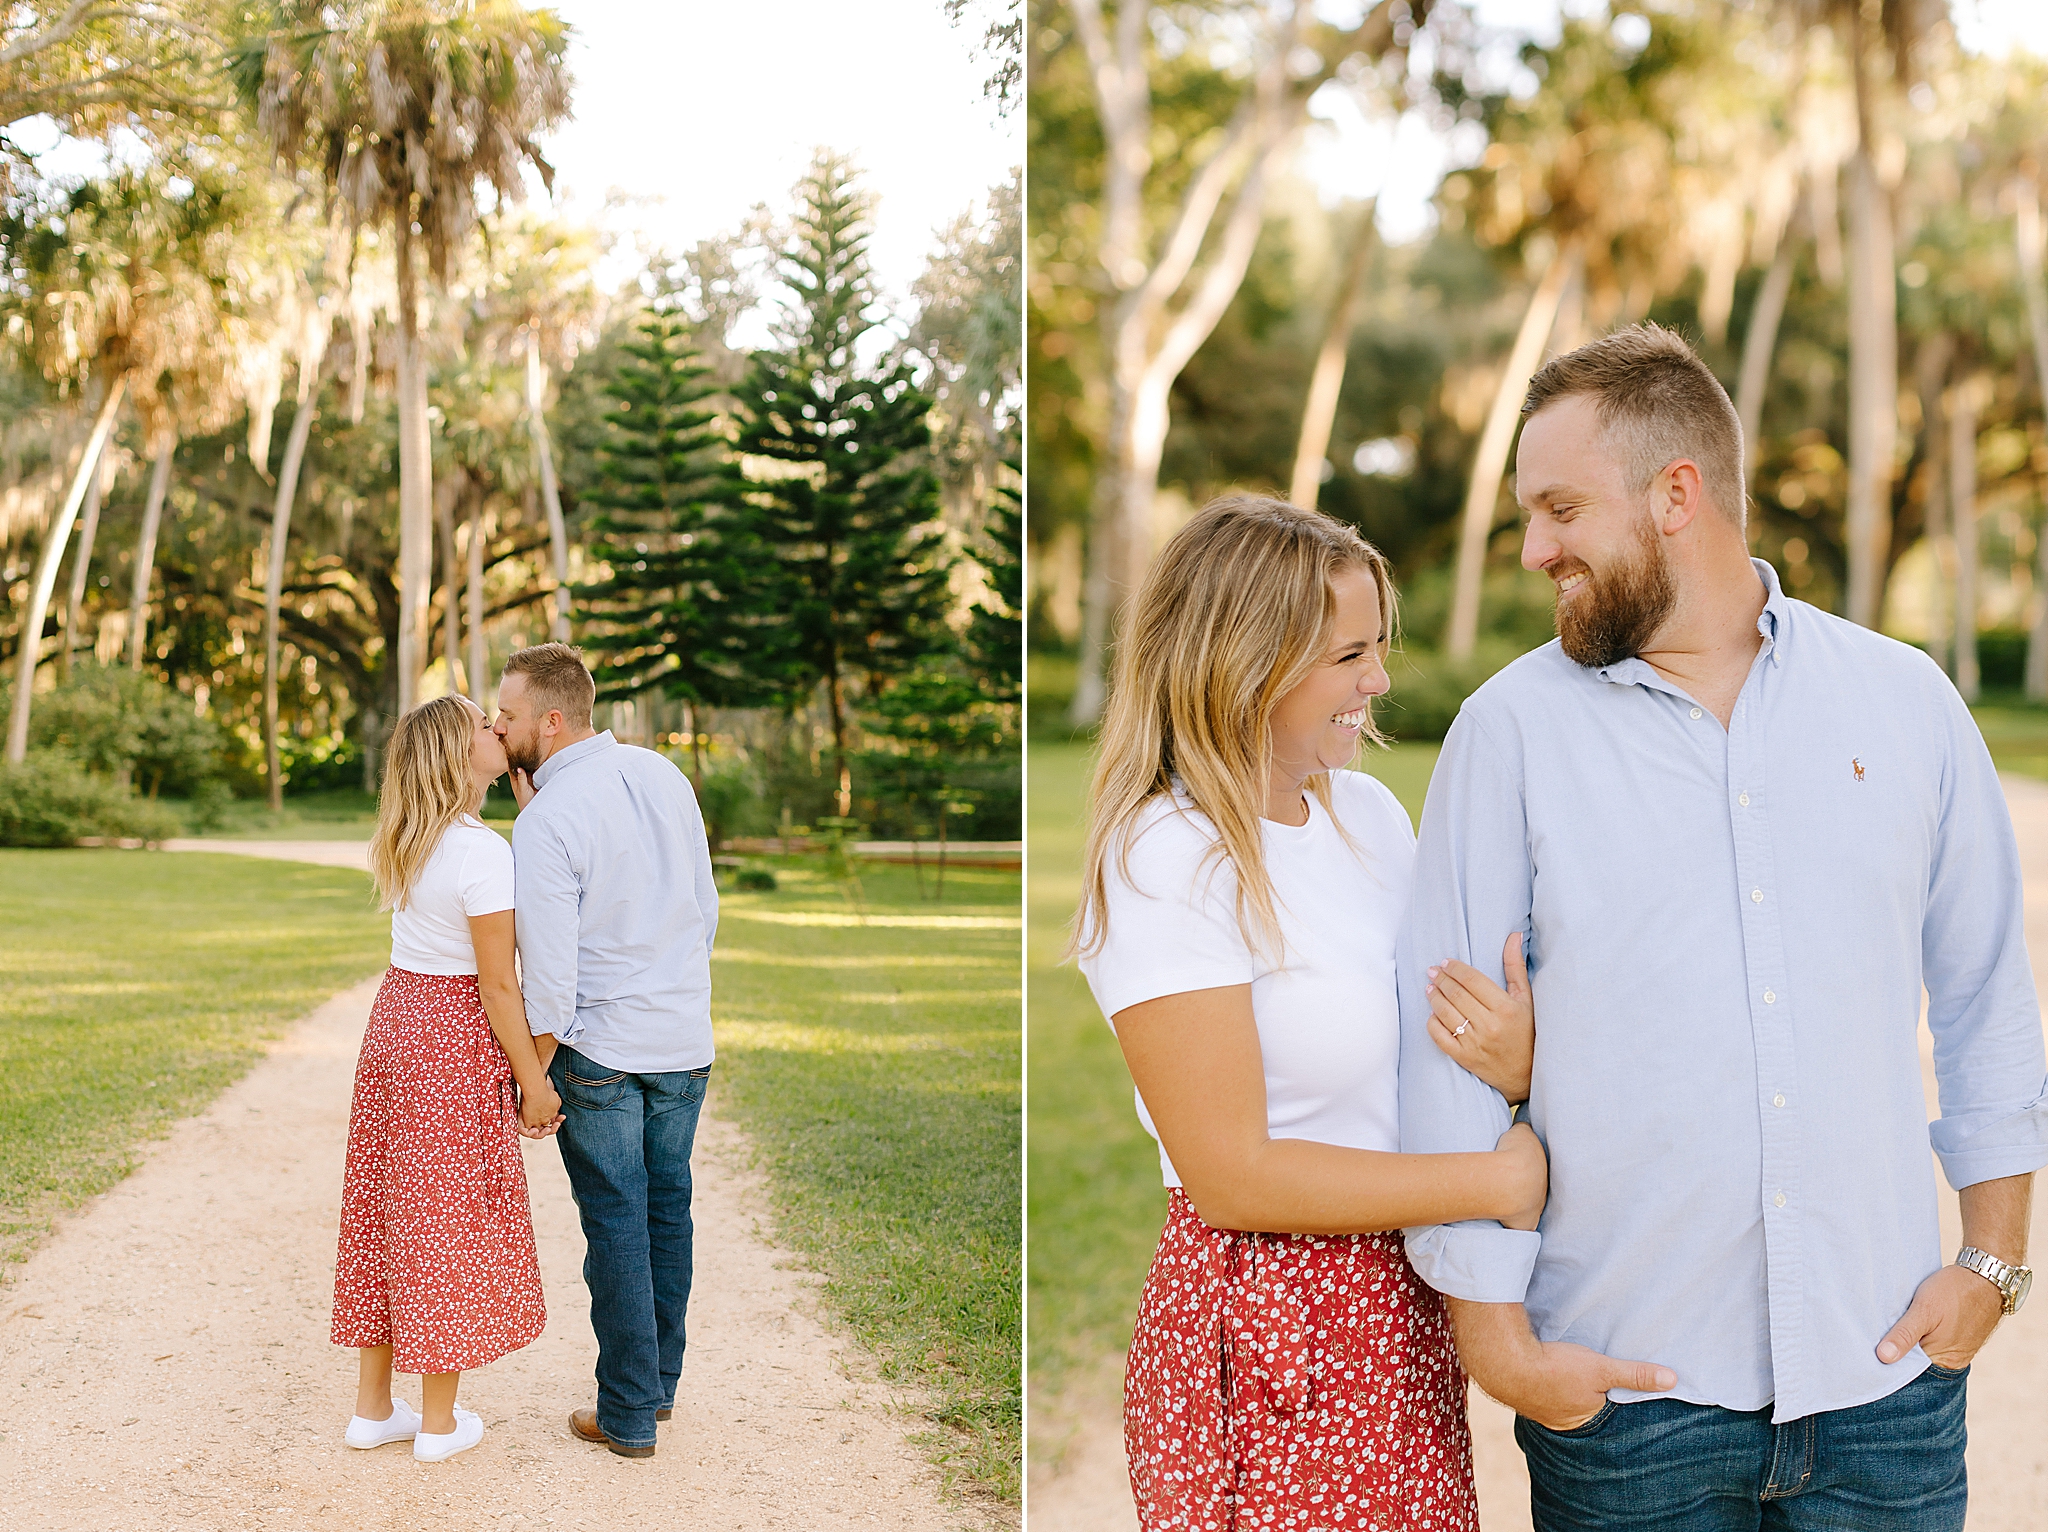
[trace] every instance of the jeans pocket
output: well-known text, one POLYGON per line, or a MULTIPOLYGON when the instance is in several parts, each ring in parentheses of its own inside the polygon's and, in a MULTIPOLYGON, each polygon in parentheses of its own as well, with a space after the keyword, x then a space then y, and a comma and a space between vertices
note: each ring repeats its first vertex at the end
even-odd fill
POLYGON ((1957 1382, 1967 1378, 1970 1368, 1968 1364, 1959 1369, 1945 1366, 1930 1360, 1926 1371, 1933 1376, 1944 1381, 1957 1382))
POLYGON ((622 1098, 628 1089, 629 1075, 623 1071, 605 1071, 603 1067, 572 1052, 561 1066, 561 1094, 566 1104, 588 1110, 600 1110, 612 1106, 622 1098))
POLYGON ((1527 1424, 1553 1438, 1566 1439, 1579 1439, 1592 1436, 1611 1420, 1619 1407, 1611 1398, 1590 1419, 1575 1427, 1564 1429, 1551 1428, 1529 1419, 1527 1424))

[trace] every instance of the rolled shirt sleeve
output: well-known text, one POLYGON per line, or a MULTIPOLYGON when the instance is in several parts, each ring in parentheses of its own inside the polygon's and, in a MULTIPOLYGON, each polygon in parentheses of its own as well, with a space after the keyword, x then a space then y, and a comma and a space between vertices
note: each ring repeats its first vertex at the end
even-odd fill
MULTIPOLYGON (((1521 785, 1470 712, 1462 713, 1448 735, 1429 788, 1421 827, 1409 912, 1397 947, 1401 1019, 1400 1088, 1401 1147, 1404 1153, 1490 1152, 1511 1123, 1510 1109, 1501 1095, 1444 1054, 1428 1034, 1427 968, 1453 958, 1466 962, 1498 981, 1502 980, 1501 948, 1510 932, 1530 930, 1532 880, 1521 785)), ((1450 1296, 1478 1302, 1522 1303, 1541 1244, 1538 1233, 1507 1229, 1492 1220, 1410 1227, 1404 1231, 1411 1263, 1426 1283, 1450 1296)))
POLYGON ((554 1034, 560 1043, 573 1045, 583 1028, 577 1013, 580 888, 569 854, 557 831, 538 816, 521 816, 514 825, 515 920, 526 1012, 532 1035, 554 1034))
POLYGON ((2021 870, 2008 808, 1987 748, 1967 709, 1945 680, 1935 678, 1949 738, 1949 757, 1923 931, 1923 964, 1941 1117, 1930 1126, 1931 1141, 1948 1182, 1958 1190, 1979 1182, 2033 1172, 2048 1162, 2048 1082, 2040 1014, 2025 939, 2021 870))

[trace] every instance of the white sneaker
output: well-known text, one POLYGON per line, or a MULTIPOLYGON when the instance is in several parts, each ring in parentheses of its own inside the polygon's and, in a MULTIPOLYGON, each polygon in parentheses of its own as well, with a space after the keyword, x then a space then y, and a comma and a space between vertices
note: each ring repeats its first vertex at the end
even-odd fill
POLYGON ((456 1407, 453 1412, 456 1423, 453 1433, 435 1434, 418 1431, 414 1438, 414 1457, 419 1462, 441 1462, 471 1448, 479 1443, 484 1432, 483 1422, 475 1413, 456 1407))
POLYGON ((420 1417, 406 1401, 394 1398, 392 1402, 392 1415, 382 1422, 352 1416, 344 1439, 351 1448, 368 1449, 416 1437, 421 1423, 420 1417))

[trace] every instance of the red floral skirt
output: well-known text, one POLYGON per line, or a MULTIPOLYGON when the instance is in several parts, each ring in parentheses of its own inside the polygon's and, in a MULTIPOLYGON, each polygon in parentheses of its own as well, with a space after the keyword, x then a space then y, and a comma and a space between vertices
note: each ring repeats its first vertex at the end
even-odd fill
POLYGON ((1124 1431, 1134 1498, 1146 1532, 1360 1529, 1385 1532, 1477 1532, 1464 1375, 1456 1358, 1442 1298, 1414 1275, 1398 1233, 1311 1237, 1211 1230, 1176 1188, 1142 1299, 1126 1373, 1124 1431))
POLYGON ((476 977, 424 975, 393 967, 380 988, 361 1047, 350 1120, 331 1335, 334 1344, 359 1348, 392 1345, 394 1370, 411 1375, 475 1369, 532 1341, 544 1328, 545 1312, 520 1149, 514 1076, 481 1004, 476 977))

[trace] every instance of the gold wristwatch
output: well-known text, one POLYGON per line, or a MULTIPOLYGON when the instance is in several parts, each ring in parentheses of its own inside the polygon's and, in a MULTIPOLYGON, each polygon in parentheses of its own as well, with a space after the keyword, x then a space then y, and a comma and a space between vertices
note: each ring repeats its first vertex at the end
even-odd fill
POLYGON ((1958 1253, 1955 1264, 1975 1272, 1998 1288, 2002 1299, 2002 1314, 2009 1316, 2015 1314, 2026 1299, 2031 1285, 2032 1273, 2030 1268, 2011 1264, 1974 1247, 1964 1247, 1958 1253))

